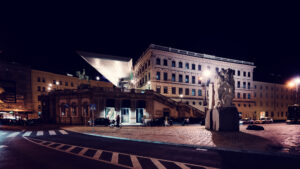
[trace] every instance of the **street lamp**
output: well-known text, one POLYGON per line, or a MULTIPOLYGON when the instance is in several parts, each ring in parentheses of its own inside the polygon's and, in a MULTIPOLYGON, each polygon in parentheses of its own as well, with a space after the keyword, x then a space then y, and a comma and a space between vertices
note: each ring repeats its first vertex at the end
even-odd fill
POLYGON ((150 91, 151 85, 150 87, 151 83, 150 81, 147 82, 148 88, 150 91))
MULTIPOLYGON (((208 77, 210 77, 211 73, 210 70, 206 70, 203 72, 203 76, 206 78, 206 82, 204 86, 205 93, 204 97, 204 101, 203 105, 206 106, 207 105, 206 92, 207 94, 206 90, 206 86, 207 86, 209 82, 208 77)), ((198 78, 201 80, 202 80, 202 77, 198 78)))
POLYGON ((98 76, 96 76, 96 80, 99 81, 100 79, 100 77, 98 76))
POLYGON ((297 77, 288 82, 288 84, 287 84, 289 88, 294 88, 295 86, 296 92, 296 104, 298 104, 298 90, 300 82, 300 77, 297 77))
POLYGON ((183 94, 178 95, 180 96, 181 100, 182 103, 183 94))

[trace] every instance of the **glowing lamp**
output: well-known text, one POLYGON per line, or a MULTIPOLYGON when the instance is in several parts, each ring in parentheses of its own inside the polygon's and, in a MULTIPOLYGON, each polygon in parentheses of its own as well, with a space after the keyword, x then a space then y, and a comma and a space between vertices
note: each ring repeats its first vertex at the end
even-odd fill
POLYGON ((209 77, 211 73, 210 72, 209 70, 205 70, 203 73, 205 77, 209 77))

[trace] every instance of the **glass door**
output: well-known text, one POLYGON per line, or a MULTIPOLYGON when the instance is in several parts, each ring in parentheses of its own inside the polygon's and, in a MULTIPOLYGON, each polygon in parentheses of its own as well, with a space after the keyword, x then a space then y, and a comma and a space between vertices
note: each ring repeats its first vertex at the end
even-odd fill
POLYGON ((136 123, 142 123, 143 121, 142 122, 143 116, 143 114, 144 108, 137 108, 136 111, 136 123))
POLYGON ((129 108, 121 108, 121 123, 129 123, 129 108))

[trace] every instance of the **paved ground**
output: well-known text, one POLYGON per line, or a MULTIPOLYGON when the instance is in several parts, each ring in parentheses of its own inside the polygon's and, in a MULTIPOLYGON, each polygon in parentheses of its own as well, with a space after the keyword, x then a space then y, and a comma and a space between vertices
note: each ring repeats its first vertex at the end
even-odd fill
POLYGON ((255 168, 270 168, 274 169, 291 168, 299 168, 300 162, 300 156, 283 155, 273 154, 261 154, 245 152, 226 151, 222 150, 198 149, 190 147, 166 145, 114 139, 92 136, 59 129, 48 129, 44 128, 43 130, 4 130, 0 129, 0 169, 4 168, 25 169, 49 169, 62 168, 66 169, 93 168, 136 168, 153 169, 202 169, 223 168, 227 169, 240 168, 246 169, 255 168))
POLYGON ((194 145, 216 147, 234 149, 243 150, 275 152, 286 152, 296 154, 300 154, 300 125, 288 125, 284 123, 275 123, 273 124, 262 124, 265 130, 261 131, 256 131, 246 130, 247 125, 242 125, 240 128, 240 132, 214 132, 205 130, 204 126, 197 125, 164 127, 131 127, 133 126, 119 128, 103 127, 96 127, 92 128, 90 127, 74 126, 64 127, 64 129, 78 132, 100 134, 100 135, 120 137, 134 139, 156 141, 173 143, 194 145))

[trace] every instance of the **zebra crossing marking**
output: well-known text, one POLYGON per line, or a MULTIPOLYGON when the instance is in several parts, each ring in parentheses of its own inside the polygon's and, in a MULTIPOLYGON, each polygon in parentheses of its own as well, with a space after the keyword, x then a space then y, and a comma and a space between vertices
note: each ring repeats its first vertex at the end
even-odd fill
POLYGON ((9 147, 5 145, 0 145, 0 149, 3 148, 9 147))
POLYGON ((119 152, 114 152, 106 150, 104 151, 112 154, 111 160, 109 161, 104 160, 99 158, 104 150, 94 149, 96 148, 90 148, 59 143, 51 142, 50 143, 60 144, 60 146, 56 147, 56 148, 49 146, 53 144, 48 144, 46 145, 42 143, 50 142, 34 138, 24 137, 23 138, 35 144, 60 151, 82 157, 99 161, 105 163, 122 167, 127 168, 142 169, 142 167, 137 157, 146 158, 150 160, 158 169, 166 169, 166 167, 159 161, 173 163, 179 167, 183 169, 191 169, 188 166, 204 168, 209 169, 217 169, 213 167, 209 167, 201 165, 188 163, 172 161, 171 160, 159 159, 155 158, 136 155, 127 154, 123 153, 122 154, 129 156, 131 160, 132 166, 127 165, 123 164, 120 164, 118 160, 119 158, 119 152), (95 152, 93 156, 92 157, 83 155, 89 150, 95 150, 95 152), (72 153, 71 151, 76 148, 82 148, 80 149, 82 150, 77 153, 72 153), (70 146, 68 149, 64 150, 58 148, 58 147, 62 147, 65 146, 70 146), (41 142, 36 142, 36 141, 40 141, 41 142))
POLYGON ((182 169, 190 169, 190 167, 188 167, 184 164, 182 163, 176 162, 174 163, 182 169))
POLYGON ((54 149, 58 149, 58 150, 64 146, 65 146, 65 144, 61 144, 54 149))
POLYGON ((32 132, 33 131, 28 131, 24 133, 23 136, 30 136, 32 132))
POLYGON ((116 164, 118 163, 118 160, 119 154, 115 152, 112 153, 111 163, 116 164))
POLYGON ((64 135, 68 134, 69 133, 64 130, 59 130, 60 133, 64 135))
POLYGON ((49 135, 56 135, 56 132, 54 130, 50 130, 49 133, 49 135))
POLYGON ((44 132, 42 131, 38 131, 36 135, 37 136, 43 136, 44 132))
POLYGON ((15 137, 19 134, 21 133, 19 132, 14 132, 10 134, 6 137, 15 137))
POLYGON ((0 136, 3 135, 7 134, 5 133, 7 132, 0 132, 0 136))
POLYGON ((138 169, 142 169, 142 168, 136 156, 134 155, 130 155, 131 160, 132 162, 133 168, 138 169))
POLYGON ((83 156, 88 150, 88 148, 84 148, 77 154, 83 156))
POLYGON ((103 151, 101 150, 97 150, 93 157, 93 159, 94 159, 98 160, 100 157, 103 151))
POLYGON ((166 169, 159 161, 158 159, 151 158, 151 160, 155 166, 159 169, 166 169))

